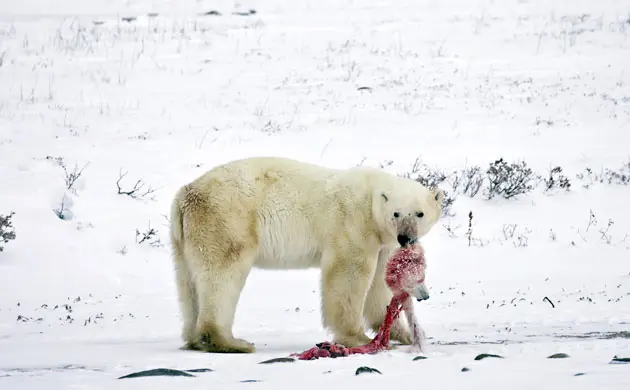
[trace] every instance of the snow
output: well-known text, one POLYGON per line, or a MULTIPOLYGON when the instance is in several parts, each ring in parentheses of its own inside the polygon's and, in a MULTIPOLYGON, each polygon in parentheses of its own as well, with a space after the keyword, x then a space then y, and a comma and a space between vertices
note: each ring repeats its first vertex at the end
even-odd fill
POLYGON ((0 389, 71 388, 272 388, 368 385, 528 389, 532 388, 625 389, 630 383, 630 366, 608 364, 613 356, 630 357, 630 186, 576 178, 589 166, 595 174, 620 167, 630 159, 630 8, 626 1, 462 0, 449 1, 252 0, 241 4, 223 0, 55 1, 25 0, 0 2, 0 216, 13 211, 16 236, 0 254, 0 389), (253 271, 245 287, 236 313, 235 335, 256 343, 255 355, 214 355, 180 350, 180 322, 168 244, 168 208, 176 189, 211 167, 233 159, 257 155, 279 155, 335 167, 382 164, 391 173, 408 173, 417 158, 430 167, 451 171, 477 164, 485 170, 494 159, 521 160, 541 175, 558 165, 572 182, 571 190, 545 193, 539 185, 530 193, 510 199, 458 196, 451 211, 424 239, 430 300, 416 305, 416 313, 429 339, 426 360, 414 361, 402 348, 377 355, 262 365, 257 362, 302 351, 330 338, 320 323, 318 271, 253 271), (130 372, 161 367, 179 369, 212 368, 191 378, 167 377, 116 380, 130 372), (138 180, 156 191, 138 199, 119 194, 116 184, 122 171, 121 189, 128 192, 138 180), (69 171, 86 167, 71 190, 66 187, 59 156, 69 171), (137 244, 136 231, 144 232, 155 227, 160 245, 137 244), (384 374, 353 375, 359 366, 375 367, 384 374), (506 358, 473 361, 478 353, 498 353, 506 358), (466 235, 470 210, 473 214, 471 246, 466 235), (54 214, 64 198, 64 221, 54 214), (568 359, 546 359, 556 352, 568 353, 568 359), (231 14, 255 9, 253 16, 231 14), (214 9, 222 15, 200 15, 214 9))

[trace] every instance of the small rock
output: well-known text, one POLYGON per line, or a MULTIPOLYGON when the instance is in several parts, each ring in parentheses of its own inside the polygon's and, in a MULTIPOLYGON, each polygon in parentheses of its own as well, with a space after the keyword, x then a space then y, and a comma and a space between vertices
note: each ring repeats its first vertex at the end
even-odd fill
POLYGON ((421 355, 414 357, 413 360, 414 361, 427 359, 427 357, 426 356, 422 356, 421 355))
POLYGON ((377 369, 365 366, 361 366, 355 371, 355 375, 359 375, 365 373, 374 373, 383 374, 377 369))
POLYGON ((546 358, 553 359, 564 358, 568 358, 569 356, 568 354, 564 353, 558 353, 551 355, 546 358))
POLYGON ((242 383, 248 383, 261 382, 263 381, 252 379, 248 379, 250 380, 245 380, 239 381, 242 383))
POLYGON ((577 372, 579 373, 574 374, 574 376, 582 376, 586 374, 582 372, 577 372))
POLYGON ((473 359, 476 361, 491 357, 494 358, 499 358, 503 359, 503 357, 499 355, 493 354, 489 354, 483 353, 478 355, 473 359))
POLYGON ((243 12, 239 11, 231 13, 234 15, 242 16, 246 16, 253 15, 257 13, 257 11, 253 9, 247 10, 249 11, 243 12))
POLYGON ((200 373, 207 372, 211 372, 215 371, 213 369, 205 368, 200 368, 196 369, 191 369, 183 370, 187 372, 200 373))
POLYGON ((119 377, 118 379, 122 379, 143 377, 156 376, 175 376, 194 377, 195 375, 190 374, 186 372, 179 370, 170 369, 164 368, 158 368, 154 369, 132 373, 124 376, 119 377))
POLYGON ((630 358, 626 357, 620 358, 615 355, 611 361, 610 360, 610 364, 630 364, 630 358))
POLYGON ((260 362, 259 364, 264 364, 279 363, 294 362, 295 360, 294 358, 288 357, 282 357, 278 358, 275 358, 260 362))
POLYGON ((463 367, 461 370, 461 372, 466 372, 470 371, 470 369, 466 367, 463 367))

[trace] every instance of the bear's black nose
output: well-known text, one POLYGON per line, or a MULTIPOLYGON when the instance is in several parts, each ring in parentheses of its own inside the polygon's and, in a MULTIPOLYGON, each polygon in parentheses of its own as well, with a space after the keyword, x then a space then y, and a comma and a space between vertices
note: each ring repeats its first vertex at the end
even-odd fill
POLYGON ((405 235, 398 235, 397 238, 397 240, 401 247, 405 247, 411 242, 411 238, 409 236, 405 235))

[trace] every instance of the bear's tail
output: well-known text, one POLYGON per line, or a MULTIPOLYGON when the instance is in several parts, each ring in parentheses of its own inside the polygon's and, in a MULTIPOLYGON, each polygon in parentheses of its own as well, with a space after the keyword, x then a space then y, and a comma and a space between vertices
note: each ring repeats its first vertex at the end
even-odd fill
POLYGON ((186 188, 184 187, 177 192, 171 204, 170 227, 170 236, 173 255, 178 263, 183 259, 184 236, 183 231, 183 218, 181 206, 182 200, 186 193, 186 188))

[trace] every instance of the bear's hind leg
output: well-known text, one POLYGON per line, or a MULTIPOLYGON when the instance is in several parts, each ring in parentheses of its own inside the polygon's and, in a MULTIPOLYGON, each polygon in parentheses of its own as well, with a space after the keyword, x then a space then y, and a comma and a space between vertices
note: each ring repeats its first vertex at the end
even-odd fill
MULTIPOLYGON (((387 307, 390 303, 393 295, 386 283, 385 278, 385 268, 391 252, 384 248, 379 255, 378 265, 371 285, 368 292, 363 314, 369 325, 373 331, 378 332, 379 328, 384 320, 386 315, 387 307)), ((401 315, 394 322, 391 329, 391 340, 407 345, 412 343, 412 335, 410 330, 405 324, 401 315)))
POLYGON ((195 349, 196 329, 198 314, 197 293, 186 264, 182 261, 178 261, 175 268, 176 280, 180 309, 183 319, 182 337, 185 343, 184 349, 195 349))
POLYGON ((196 343, 197 348, 206 352, 227 353, 251 353, 255 351, 254 345, 246 340, 235 338, 232 332, 232 328, 237 304, 242 290, 253 263, 253 257, 235 254, 231 256, 226 255, 221 258, 211 258, 209 252, 205 257, 201 271, 196 274, 196 286, 199 305, 198 326, 198 333, 196 343))
POLYGON ((363 256, 360 260, 341 258, 332 259, 323 261, 321 290, 322 296, 322 310, 324 326, 330 328, 334 335, 334 342, 342 344, 347 347, 357 347, 368 343, 372 340, 365 334, 363 327, 363 310, 366 297, 376 266, 376 255, 374 259, 363 256))

